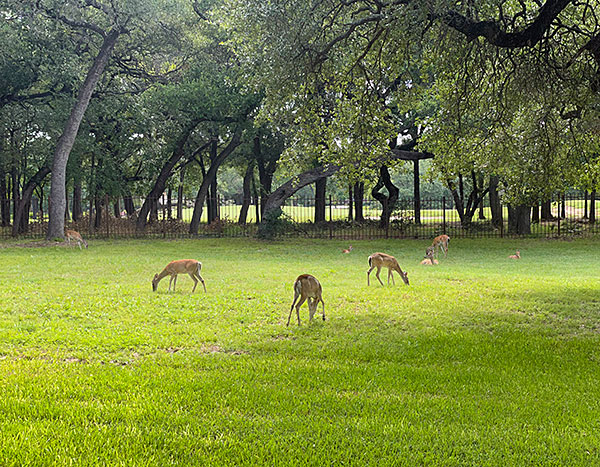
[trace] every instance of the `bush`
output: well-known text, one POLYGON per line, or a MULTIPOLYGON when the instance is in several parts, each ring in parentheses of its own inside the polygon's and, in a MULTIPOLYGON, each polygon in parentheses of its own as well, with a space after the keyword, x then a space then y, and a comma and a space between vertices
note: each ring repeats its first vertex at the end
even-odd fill
POLYGON ((284 213, 281 208, 277 208, 266 213, 263 218, 258 231, 258 237, 264 239, 271 240, 283 235, 294 230, 294 224, 290 216, 284 213))

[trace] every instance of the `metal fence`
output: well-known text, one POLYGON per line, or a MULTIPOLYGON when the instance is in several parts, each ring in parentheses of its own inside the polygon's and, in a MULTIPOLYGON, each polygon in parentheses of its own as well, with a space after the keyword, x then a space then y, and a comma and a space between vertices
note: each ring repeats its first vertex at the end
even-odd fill
MULTIPOLYGON (((338 239, 404 238, 430 238, 444 233, 452 237, 501 237, 515 235, 508 227, 508 207, 502 206, 502 223, 493 226, 489 205, 477 210, 470 223, 462 223, 452 201, 446 198, 422 199, 419 221, 415 221, 414 199, 398 199, 387 224, 381 222, 382 206, 378 200, 362 199, 362 209, 357 210, 355 200, 328 198, 320 203, 319 214, 315 205, 315 199, 293 197, 288 199, 282 208, 283 213, 278 222, 277 235, 283 237, 333 238, 338 239)), ((248 208, 245 222, 240 222, 241 203, 220 198, 207 200, 197 231, 189 232, 194 209, 194 199, 184 199, 180 204, 162 197, 154 202, 155 207, 144 229, 137 227, 137 218, 144 199, 133 199, 129 206, 129 213, 124 210, 123 201, 106 199, 86 209, 77 221, 67 220, 66 228, 77 230, 85 237, 108 238, 147 237, 181 238, 198 236, 247 237, 256 236, 262 216, 260 206, 255 199, 248 208)), ((581 194, 559 198, 551 203, 550 217, 540 220, 539 207, 532 208, 532 220, 529 236, 545 238, 587 236, 600 234, 600 226, 594 220, 599 218, 596 207, 591 211, 592 202, 581 194)), ((18 237, 43 238, 47 227, 47 205, 33 199, 28 225, 18 237)), ((0 238, 14 237, 11 225, 0 226, 0 238)), ((69 214, 73 210, 70 203, 69 214)))

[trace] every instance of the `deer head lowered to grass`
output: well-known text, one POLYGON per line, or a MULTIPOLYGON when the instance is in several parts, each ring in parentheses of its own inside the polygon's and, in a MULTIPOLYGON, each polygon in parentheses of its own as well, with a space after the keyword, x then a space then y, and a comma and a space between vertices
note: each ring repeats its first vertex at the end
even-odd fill
POLYGON ((373 269, 377 268, 376 276, 380 283, 384 285, 380 278, 380 272, 382 267, 388 268, 388 286, 391 278, 394 285, 395 283, 392 272, 394 271, 398 272, 406 285, 409 285, 408 273, 402 271, 397 260, 393 256, 383 253, 378 252, 369 256, 368 260, 370 268, 367 272, 368 285, 370 285, 370 274, 373 269))
POLYGON ((191 259, 184 259, 182 260, 176 260, 169 263, 159 274, 155 274, 152 283, 153 291, 156 291, 159 283, 165 276, 170 276, 169 288, 168 291, 171 291, 171 283, 173 286, 173 291, 175 291, 176 282, 178 274, 188 274, 194 282, 194 284, 192 292, 194 292, 199 280, 202 284, 206 294, 206 288, 205 283, 200 274, 200 272, 202 265, 199 261, 191 259))
POLYGON ((286 326, 289 326, 289 324, 294 306, 296 304, 296 312, 298 321, 298 325, 300 325, 299 307, 308 299, 309 314, 309 321, 311 321, 316 311, 318 303, 321 302, 323 309, 323 320, 325 320, 324 302, 322 298, 322 287, 318 280, 313 276, 309 274, 303 274, 298 277, 294 283, 294 299, 291 307, 286 326), (300 299, 297 303, 298 297, 300 299))

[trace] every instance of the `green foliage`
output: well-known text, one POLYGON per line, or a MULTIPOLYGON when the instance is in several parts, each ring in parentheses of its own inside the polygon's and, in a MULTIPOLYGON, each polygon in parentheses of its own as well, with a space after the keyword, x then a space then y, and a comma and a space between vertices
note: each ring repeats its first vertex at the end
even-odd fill
POLYGON ((279 208, 268 211, 264 216, 258 230, 258 237, 267 240, 272 240, 283 235, 293 229, 294 229, 294 224, 293 219, 280 208, 279 208))
POLYGON ((418 266, 428 242, 404 240, 354 242, 350 255, 339 253, 348 243, 308 240, 270 244, 241 238, 237 240, 140 241, 92 241, 88 250, 73 248, 3 248, 0 296, 0 465, 39 465, 49 461, 63 465, 309 465, 318 464, 387 465, 594 465, 600 462, 597 416, 600 406, 600 383, 597 299, 600 276, 590 265, 590 249, 596 248, 596 241, 451 240, 449 256, 436 267, 418 266), (327 318, 308 325, 306 304, 301 310, 302 326, 285 327, 296 276, 302 273, 312 273, 322 282, 327 318), (191 279, 179 276, 176 293, 167 294, 164 280, 153 294, 150 279, 172 259, 185 257, 201 259, 208 292, 191 293, 191 279), (394 254, 411 279, 411 287, 366 285, 367 256, 375 250, 394 254), (519 247, 523 260, 513 262, 506 257, 519 247))

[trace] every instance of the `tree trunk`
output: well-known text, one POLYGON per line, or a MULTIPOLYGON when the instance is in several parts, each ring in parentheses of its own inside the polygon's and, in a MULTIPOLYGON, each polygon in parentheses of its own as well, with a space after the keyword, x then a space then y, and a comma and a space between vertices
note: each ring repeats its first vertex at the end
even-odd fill
POLYGON ((554 219, 551 209, 551 200, 546 200, 541 203, 541 220, 544 221, 550 221, 554 219))
POLYGON ((46 239, 60 238, 64 240, 64 215, 65 205, 66 171, 67 162, 81 122, 90 100, 95 87, 108 62, 120 34, 120 30, 112 30, 105 37, 100 50, 93 63, 79 92, 78 97, 56 147, 53 160, 50 198, 51 198, 48 229, 46 239))
POLYGON ((94 200, 95 210, 94 225, 94 229, 98 230, 101 226, 102 222, 102 212, 103 202, 101 197, 97 196, 96 196, 94 200))
POLYGON ((325 222, 326 218, 326 190, 327 178, 323 177, 315 182, 315 209, 314 222, 317 223, 321 222, 325 222))
POLYGON ((564 192, 561 196, 560 211, 560 217, 563 219, 567 218, 566 217, 566 202, 565 195, 564 192))
POLYGON ((130 217, 135 215, 135 206, 133 201, 132 196, 128 191, 123 197, 125 211, 126 211, 128 216, 130 217))
POLYGON ((75 223, 80 220, 82 216, 83 212, 82 207, 82 188, 81 181, 76 181, 73 188, 72 211, 72 218, 75 223))
POLYGON ((348 219, 351 223, 353 220, 353 188, 352 184, 349 184, 348 192, 349 194, 349 200, 348 219))
POLYGON ((489 196, 492 221, 492 225, 497 228, 501 228, 503 221, 502 207, 500 201, 497 189, 499 181, 499 176, 490 176, 489 196))
POLYGON ((273 176, 277 166, 277 160, 271 160, 265 164, 260 142, 260 137, 256 136, 254 139, 253 150, 253 154, 257 164, 260 187, 261 209, 262 209, 261 214, 264 214, 264 208, 266 205, 266 201, 272 190, 272 184, 273 176))
POLYGON ((171 220, 172 218, 172 189, 170 186, 167 191, 167 207, 166 205, 167 211, 167 219, 171 220))
POLYGON ((113 204, 113 213, 115 218, 117 219, 121 218, 120 202, 118 197, 117 197, 113 204))
POLYGON ((183 218, 183 206, 184 198, 183 200, 184 188, 184 183, 186 166, 185 164, 181 166, 180 173, 179 183, 177 197, 177 220, 182 222, 183 218))
POLYGON ((251 203, 251 181, 253 177, 254 173, 254 168, 252 163, 249 163, 244 176, 243 181, 243 199, 238 221, 239 224, 246 224, 247 220, 247 215, 249 207, 251 203))
POLYGON ((68 191, 69 190, 65 189, 65 222, 69 221, 70 217, 69 206, 69 196, 68 191))
POLYGON ((584 190, 584 212, 583 219, 588 219, 588 191, 586 190, 584 190))
MULTIPOLYGON (((486 218, 484 212, 484 197, 481 197, 479 204, 478 213, 478 219, 481 220, 485 220, 486 218)), ((480 174, 479 177, 479 187, 483 188, 484 184, 484 178, 482 174, 480 174)))
POLYGON ((383 164, 380 169, 380 175, 377 183, 370 194, 382 204, 382 212, 379 225, 380 228, 387 228, 389 225, 391 215, 396 205, 398 199, 399 189, 392 183, 388 168, 383 164), (384 185, 388 192, 387 196, 378 190, 384 187, 384 185))
POLYGON ((155 181, 154 185, 144 202, 141 209, 136 222, 136 230, 139 232, 144 230, 146 226, 148 217, 153 203, 159 198, 164 191, 167 182, 175 165, 183 157, 185 145, 190 135, 199 123, 197 120, 190 123, 182 132, 179 138, 176 142, 174 149, 171 156, 163 166, 159 175, 155 181))
POLYGON ((8 226, 10 223, 10 201, 8 196, 6 180, 6 174, 3 168, 0 165, 0 225, 4 227, 8 226))
POLYGON ((216 174, 219 167, 225 160, 241 143, 241 131, 239 128, 235 130, 230 142, 224 150, 213 160, 209 169, 206 174, 198 191, 195 202, 194 210, 188 233, 195 235, 198 233, 199 226, 202 215, 203 206, 208 192, 209 186, 216 174))
POLYGON ((256 224, 260 224, 261 222, 261 209, 259 203, 258 190, 257 192, 256 183, 253 176, 252 178, 252 191, 254 199, 255 209, 256 220, 256 224))
POLYGON ((415 224, 420 225, 421 223, 421 209, 420 186, 419 160, 413 160, 413 200, 414 218, 415 224))
POLYGON ((36 173, 27 183, 23 188, 22 197, 17 201, 15 201, 15 214, 13 218, 12 236, 17 236, 26 232, 29 219, 29 210, 31 202, 31 198, 35 188, 50 172, 50 167, 41 167, 36 173))
POLYGON ((589 217, 589 223, 591 224, 595 224, 596 218, 596 211, 595 207, 596 195, 596 191, 595 189, 591 191, 590 196, 589 217))
POLYGON ((531 209, 529 206, 521 205, 514 207, 509 204, 508 211, 509 211, 508 228, 509 233, 521 235, 526 235, 531 233, 531 225, 530 221, 531 217, 531 209))
MULTIPOLYGON (((20 216, 18 213, 18 206, 20 202, 20 196, 18 175, 16 166, 11 169, 12 198, 13 200, 13 236, 15 231, 14 227, 20 220, 20 216)), ((16 230, 18 233, 18 226, 16 230)))
POLYGON ((363 211, 364 199, 364 182, 356 182, 354 189, 354 208, 355 216, 354 214, 355 221, 360 222, 364 222, 364 215, 363 211))
POLYGON ((533 206, 532 209, 531 223, 539 223, 540 219, 540 208, 538 204, 537 204, 533 206))

